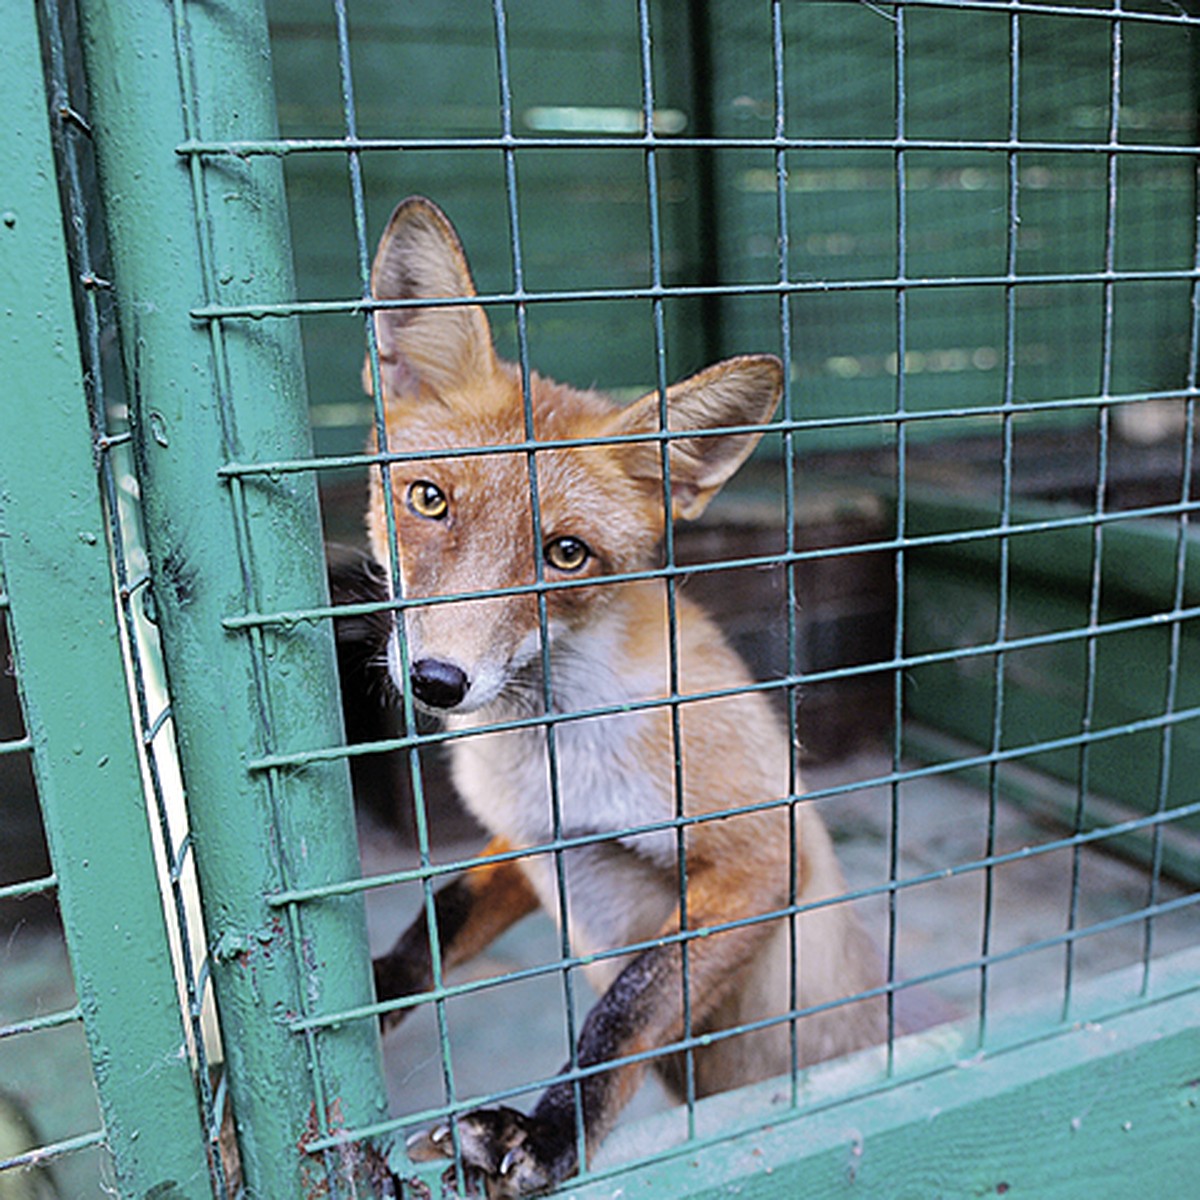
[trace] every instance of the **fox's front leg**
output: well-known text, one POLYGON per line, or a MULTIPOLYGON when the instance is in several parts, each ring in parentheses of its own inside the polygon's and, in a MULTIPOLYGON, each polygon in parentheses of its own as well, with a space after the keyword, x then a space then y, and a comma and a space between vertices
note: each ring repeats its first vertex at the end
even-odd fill
MULTIPOLYGON (((529 1116, 508 1108, 482 1109, 459 1118, 456 1124, 464 1167, 481 1174, 490 1200, 528 1195, 549 1189, 577 1172, 579 1163, 575 1100, 577 1087, 582 1100, 585 1143, 588 1155, 601 1143, 641 1081, 646 1061, 620 1062, 645 1051, 668 1046, 683 1036, 683 951, 677 940, 642 952, 618 977, 589 1013, 579 1038, 576 1061, 582 1071, 616 1059, 613 1069, 583 1075, 577 1084, 567 1079, 551 1084, 529 1116)), ((687 969, 691 1019, 698 1027, 736 985, 741 970, 763 943, 764 926, 750 925, 688 942, 687 969)), ((448 1124, 409 1141, 413 1157, 454 1156, 454 1141, 448 1124)), ((708 920, 694 892, 689 895, 693 928, 718 923, 711 913, 708 920)), ((731 913, 726 895, 719 921, 735 920, 744 913, 731 913)), ((677 920, 661 932, 678 934, 677 920)))
MULTIPOLYGON (((505 859, 499 862, 482 862, 438 890, 434 897, 434 913, 443 971, 471 959, 514 923, 539 906, 536 894, 515 860, 505 859)), ((433 955, 427 914, 424 908, 387 954, 373 960, 376 994, 380 1001, 394 1000, 428 991, 433 987, 433 955)), ((482 851, 485 858, 509 852, 513 847, 505 840, 497 837, 482 851)), ((394 1027, 408 1012, 407 1007, 386 1012, 382 1019, 385 1030, 394 1027)))

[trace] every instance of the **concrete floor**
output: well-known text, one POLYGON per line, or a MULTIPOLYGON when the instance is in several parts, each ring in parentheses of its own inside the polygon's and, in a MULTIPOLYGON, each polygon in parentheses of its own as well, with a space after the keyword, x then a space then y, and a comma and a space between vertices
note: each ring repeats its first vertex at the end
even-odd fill
MULTIPOLYGON (((986 856, 987 795, 950 774, 913 780, 900 788, 900 879, 933 876, 929 882, 901 891, 897 904, 897 969, 903 979, 944 972, 980 956, 987 877, 983 871, 947 876, 945 869, 986 856)), ((490 988, 446 1003, 454 1093, 459 1099, 552 1076, 568 1056, 562 976, 550 973, 535 979, 490 988)), ((991 871, 991 954, 1058 938, 1068 927, 1074 851, 1023 856, 991 871)), ((887 879, 892 788, 878 785, 817 801, 834 836, 850 887, 868 887, 887 879)), ((392 1112, 413 1114, 446 1102, 443 1059, 433 1006, 425 1006, 385 1039, 385 1060, 392 1112)), ((988 1016, 1035 1008, 1057 1016, 1062 1003, 1067 951, 1059 945, 991 965, 986 980, 988 1016)), ((1086 927, 1144 907, 1148 880, 1145 870, 1092 848, 1080 851, 1078 927, 1086 927)), ((554 961, 559 955, 558 935, 550 919, 536 913, 507 934, 451 980, 484 979, 554 961)), ((1141 961, 1146 927, 1135 922, 1078 941, 1072 966, 1076 986, 1141 961)), ((417 910, 421 899, 415 887, 406 896, 389 889, 369 895, 368 915, 373 954, 385 949, 417 910)), ((1020 810, 1001 802, 995 827, 995 852, 1001 854, 1056 841, 1064 832, 1041 825, 1020 810)), ((866 752, 849 760, 805 771, 806 786, 812 791, 888 775, 891 763, 882 752, 866 752)), ((949 973, 930 986, 954 1014, 970 1019, 979 1013, 983 984, 978 967, 949 973)), ((1167 954, 1200 942, 1200 916, 1191 908, 1154 923, 1154 953, 1167 954)), ((385 832, 374 830, 363 841, 364 870, 383 871, 412 863, 412 853, 385 832)), ((888 907, 885 896, 858 901, 861 916, 880 946, 887 943, 888 907)), ((627 1125, 666 1105, 665 1093, 651 1077, 622 1119, 627 1125)), ((576 1029, 594 996, 580 977, 575 983, 576 1029)), ((462 857, 480 848, 478 843, 445 847, 441 862, 462 857)), ((1176 885, 1163 882, 1161 899, 1182 893, 1176 885)), ((520 1108, 536 1098, 533 1090, 510 1101, 520 1108)))
MULTIPOLYGON (((900 790, 900 878, 931 875, 929 882, 900 892, 897 907, 899 972, 910 978, 977 959, 980 949, 985 873, 945 875, 945 869, 986 854, 987 796, 952 776, 932 776, 904 785, 900 790)), ((552 1075, 568 1056, 562 976, 552 972, 535 979, 499 985, 446 1004, 454 1094, 461 1099, 503 1088, 518 1088, 552 1075)), ((47 1141, 94 1129, 98 1123, 81 1028, 73 1026, 0 1040, 0 1086, 24 1102, 47 1141)), ((1074 854, 1065 850, 1021 857, 992 871, 991 949, 995 953, 1057 937, 1066 929, 1074 854)), ((28 922, 0 932, 0 1023, 69 1008, 74 999, 68 966, 57 931, 28 922)), ((886 881, 892 795, 887 786, 857 790, 818 802, 835 836, 851 887, 886 881)), ((392 1111, 397 1114, 417 1113, 444 1102, 446 1086, 435 1013, 427 1005, 385 1039, 384 1054, 392 1111)), ((1066 951, 1060 946, 999 962, 987 972, 989 1014, 1036 1005, 1057 1013, 1062 995, 1066 951)), ((1146 902, 1146 871, 1090 848, 1079 855, 1079 925, 1085 926, 1136 910, 1146 902)), ((558 958, 559 938, 550 921, 540 914, 525 920, 455 978, 489 978, 558 958)), ((1079 942, 1073 967, 1079 984, 1140 960, 1145 926, 1135 922, 1079 942)), ((419 888, 376 889, 367 896, 372 952, 386 949, 420 904, 419 888)), ((101 1151, 91 1150, 60 1160, 55 1171, 62 1197, 104 1195, 112 1173, 101 1151)), ((1062 835, 1009 805, 1000 804, 995 833, 997 852, 1036 847, 1062 835)), ((367 820, 361 828, 364 870, 370 874, 413 863, 412 851, 397 835, 367 820)), ((889 762, 883 753, 870 752, 805 773, 810 791, 888 774, 889 762)), ((1193 906, 1154 923, 1154 953, 1164 954, 1200 943, 1200 918, 1193 906)), ((943 1000, 968 1019, 979 1012, 982 975, 977 968, 950 973, 933 985, 943 1000)), ((626 1128, 666 1105, 663 1091, 650 1080, 625 1113, 626 1128)), ((887 937, 887 900, 878 897, 859 901, 865 922, 881 945, 887 937)), ((581 978, 575 981, 576 1028, 593 997, 581 978)), ((443 862, 474 852, 480 845, 472 841, 438 848, 443 862)), ((512 1098, 518 1108, 532 1103, 534 1092, 512 1098)), ((1169 881, 1162 886, 1163 899, 1181 892, 1169 881)))

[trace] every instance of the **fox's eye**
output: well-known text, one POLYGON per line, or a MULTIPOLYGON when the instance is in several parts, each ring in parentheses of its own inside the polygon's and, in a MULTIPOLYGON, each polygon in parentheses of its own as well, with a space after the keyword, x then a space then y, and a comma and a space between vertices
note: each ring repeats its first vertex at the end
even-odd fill
POLYGON ((544 558, 549 565, 560 571, 571 572, 580 570, 591 556, 591 550, 583 540, 570 536, 563 536, 548 542, 544 548, 544 558))
POLYGON ((420 480, 410 485, 407 494, 407 502, 410 509, 416 514, 424 518, 438 520, 446 516, 448 509, 448 501, 444 492, 436 485, 428 481, 420 480))

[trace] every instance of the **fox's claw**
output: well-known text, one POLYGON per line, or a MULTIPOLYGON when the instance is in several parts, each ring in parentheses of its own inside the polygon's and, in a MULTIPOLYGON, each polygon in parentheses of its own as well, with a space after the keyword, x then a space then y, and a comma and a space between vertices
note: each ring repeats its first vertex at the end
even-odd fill
POLYGON ((416 1162, 427 1162, 453 1156, 453 1149, 449 1142, 450 1126, 444 1124, 427 1131, 421 1131, 410 1136, 406 1142, 406 1150, 409 1158, 416 1162))
MULTIPOLYGON (((456 1122, 461 1158, 467 1176, 465 1195, 478 1195, 481 1183, 488 1200, 508 1200, 546 1190, 573 1172, 572 1146, 568 1145, 566 1155, 553 1153, 553 1135, 534 1119, 510 1108, 481 1109, 465 1115, 456 1122)), ((417 1162, 456 1157, 450 1124, 443 1124, 412 1136, 407 1143, 408 1155, 417 1162)))

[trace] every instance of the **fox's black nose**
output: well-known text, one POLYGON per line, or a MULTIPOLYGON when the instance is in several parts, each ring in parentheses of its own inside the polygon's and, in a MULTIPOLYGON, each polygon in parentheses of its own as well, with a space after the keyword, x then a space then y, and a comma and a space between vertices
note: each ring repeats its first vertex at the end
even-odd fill
POLYGON ((423 704, 435 709, 453 709, 462 702, 468 690, 469 682, 465 672, 453 664, 439 660, 426 658, 415 662, 410 668, 410 678, 413 695, 423 704))

